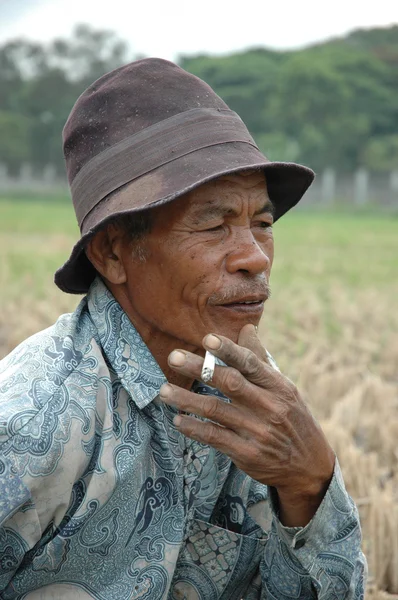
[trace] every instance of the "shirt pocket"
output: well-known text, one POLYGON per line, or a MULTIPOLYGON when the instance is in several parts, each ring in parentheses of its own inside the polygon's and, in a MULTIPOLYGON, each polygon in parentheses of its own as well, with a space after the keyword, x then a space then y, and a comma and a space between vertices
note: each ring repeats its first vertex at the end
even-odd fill
POLYGON ((268 536, 264 533, 263 537, 255 537, 234 532, 199 519, 193 519, 188 525, 185 543, 180 552, 169 595, 167 600, 200 600, 207 598, 214 600, 241 600, 258 570, 259 565, 268 536))

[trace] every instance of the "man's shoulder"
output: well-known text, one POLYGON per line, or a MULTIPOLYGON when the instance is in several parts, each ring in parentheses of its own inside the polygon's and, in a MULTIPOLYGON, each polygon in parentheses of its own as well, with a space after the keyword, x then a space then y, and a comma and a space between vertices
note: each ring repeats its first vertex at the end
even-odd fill
POLYGON ((86 361, 90 356, 96 330, 87 311, 83 300, 74 313, 61 315, 55 324, 25 340, 0 362, 0 441, 19 429, 23 425, 19 416, 24 414, 24 419, 40 411, 59 391, 71 375, 82 368, 82 362, 86 361))

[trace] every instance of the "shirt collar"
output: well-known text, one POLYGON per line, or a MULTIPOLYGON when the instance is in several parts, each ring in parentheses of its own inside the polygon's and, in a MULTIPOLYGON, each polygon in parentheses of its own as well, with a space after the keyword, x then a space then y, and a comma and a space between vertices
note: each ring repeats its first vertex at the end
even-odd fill
POLYGON ((165 376, 145 343, 119 304, 101 279, 97 277, 91 286, 87 296, 89 312, 98 332, 101 345, 111 366, 139 408, 144 408, 158 395, 161 385, 166 382, 165 376))

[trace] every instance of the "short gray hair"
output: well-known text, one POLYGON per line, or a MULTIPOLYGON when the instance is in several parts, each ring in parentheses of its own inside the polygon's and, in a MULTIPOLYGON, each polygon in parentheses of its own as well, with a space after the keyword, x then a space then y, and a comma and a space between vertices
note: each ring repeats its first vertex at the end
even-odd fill
POLYGON ((151 231, 152 223, 152 213, 150 209, 145 210, 118 214, 111 218, 107 223, 107 226, 111 224, 121 229, 130 240, 133 241, 141 240, 145 235, 151 231))
POLYGON ((123 233, 128 241, 133 243, 132 246, 133 256, 141 262, 145 262, 148 256, 148 251, 142 243, 146 235, 151 231, 153 218, 152 211, 149 209, 140 211, 136 211, 128 213, 122 213, 115 216, 107 222, 106 226, 113 225, 119 228, 123 233))

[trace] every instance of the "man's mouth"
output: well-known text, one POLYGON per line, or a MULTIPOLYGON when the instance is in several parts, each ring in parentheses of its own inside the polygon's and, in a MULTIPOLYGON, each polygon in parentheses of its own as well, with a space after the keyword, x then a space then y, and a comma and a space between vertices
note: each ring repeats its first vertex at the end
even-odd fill
POLYGON ((258 297, 254 298, 241 298, 232 300, 222 304, 218 304, 216 308, 220 308, 242 312, 246 314, 253 314, 262 313, 266 297, 258 297))
POLYGON ((209 309, 223 311, 226 318, 233 318, 233 315, 249 318, 260 319, 263 313, 265 301, 270 297, 270 288, 263 277, 258 277, 257 280, 252 282, 250 286, 247 283, 228 288, 226 285, 223 290, 213 294, 208 301, 208 305, 209 309))

